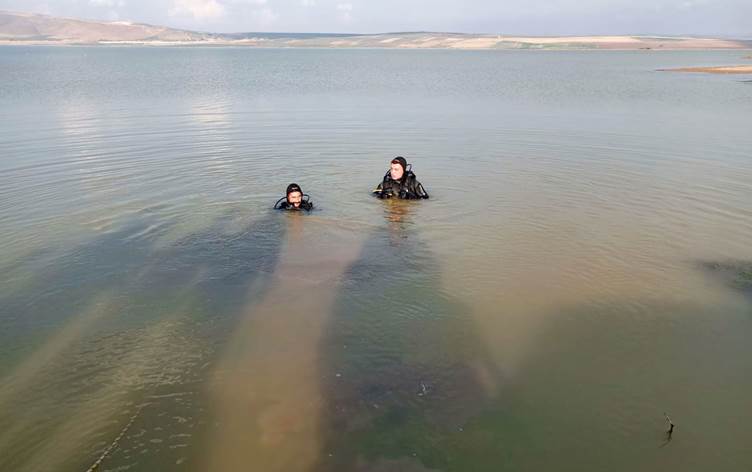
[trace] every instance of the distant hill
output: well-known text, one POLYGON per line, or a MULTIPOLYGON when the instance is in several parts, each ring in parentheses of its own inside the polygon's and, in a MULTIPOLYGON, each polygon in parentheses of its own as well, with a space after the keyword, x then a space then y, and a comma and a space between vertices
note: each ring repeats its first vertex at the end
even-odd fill
POLYGON ((95 43, 103 41, 201 41, 209 39, 211 35, 156 26, 123 22, 103 22, 54 17, 36 14, 9 12, 0 12, 0 39, 19 41, 41 41, 87 43, 95 43))
POLYGON ((124 22, 106 22, 54 17, 30 13, 0 12, 0 44, 136 44, 221 45, 277 47, 363 48, 444 49, 619 49, 624 50, 695 49, 723 49, 750 48, 750 42, 726 39, 679 37, 619 36, 545 37, 527 37, 477 34, 414 32, 360 35, 350 34, 306 33, 245 33, 223 34, 194 32, 144 24, 124 22))

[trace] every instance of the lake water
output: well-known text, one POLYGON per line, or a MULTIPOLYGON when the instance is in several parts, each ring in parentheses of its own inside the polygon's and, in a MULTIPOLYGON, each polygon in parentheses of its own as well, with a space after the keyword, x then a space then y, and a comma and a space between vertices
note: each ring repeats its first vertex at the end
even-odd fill
POLYGON ((0 409, 0 471, 146 470, 361 471, 521 471, 750 470, 752 433, 752 85, 737 77, 658 72, 660 68, 743 63, 744 51, 708 52, 345 50, 272 50, 233 48, 0 48, 0 409), (405 155, 432 198, 421 202, 384 202, 369 196, 395 155, 405 155), (276 213, 270 208, 293 180, 308 193, 318 209, 309 215, 276 213), (664 411, 677 426, 669 442, 664 411))

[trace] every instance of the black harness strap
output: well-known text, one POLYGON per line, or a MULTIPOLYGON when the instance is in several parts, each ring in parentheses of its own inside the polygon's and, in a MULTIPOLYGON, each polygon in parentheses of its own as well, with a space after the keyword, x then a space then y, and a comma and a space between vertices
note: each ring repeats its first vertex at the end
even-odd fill
POLYGON ((273 208, 274 209, 282 209, 282 207, 280 204, 284 201, 286 204, 287 197, 282 197, 276 202, 273 208))
MULTIPOLYGON (((313 204, 310 201, 310 196, 307 194, 303 194, 300 208, 309 211, 313 208, 313 204)), ((274 205, 273 209, 286 209, 288 204, 287 201, 287 196, 286 196, 279 199, 274 205)))

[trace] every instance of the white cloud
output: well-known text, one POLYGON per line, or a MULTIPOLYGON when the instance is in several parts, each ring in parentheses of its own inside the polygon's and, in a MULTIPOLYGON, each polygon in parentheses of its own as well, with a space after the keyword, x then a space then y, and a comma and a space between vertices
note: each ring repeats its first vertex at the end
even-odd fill
MULTIPOLYGON (((168 13, 172 17, 185 17, 200 21, 210 21, 215 20, 241 17, 250 10, 250 16, 255 23, 262 25, 267 25, 274 22, 279 18, 278 14, 268 7, 264 7, 268 2, 268 0, 172 0, 172 5, 168 13)), ((110 0, 92 0, 95 1, 112 1, 110 0)))
POLYGON ((455 0, 126 0, 124 5, 120 0, 0 0, 0 9, 39 12, 61 16, 107 19, 115 17, 111 10, 117 11, 120 19, 169 26, 222 32, 251 30, 256 21, 274 22, 267 30, 294 31, 369 32, 404 30, 429 30, 476 32, 502 32, 512 34, 547 35, 563 34, 580 35, 595 34, 661 34, 716 35, 750 37, 750 21, 752 14, 752 0, 469 0, 462 2, 455 0), (252 13, 267 8, 267 12, 252 13))
POLYGON ((679 5, 679 9, 685 10, 689 9, 693 9, 697 7, 705 6, 706 3, 707 5, 707 1, 703 0, 686 0, 679 5))
POLYGON ((264 8, 252 12, 252 16, 255 22, 259 25, 264 27, 276 22, 279 17, 279 15, 269 8, 264 8))
POLYGON ((268 2, 268 0, 225 0, 225 3, 237 4, 254 5, 266 5, 268 2))
POLYGON ((42 4, 38 4, 28 9, 29 12, 42 14, 47 15, 52 15, 53 13, 52 9, 51 8, 48 3, 44 3, 42 4))
POLYGON ((173 0, 172 6, 169 11, 169 15, 175 17, 182 16, 191 17, 199 21, 208 20, 212 20, 220 18, 225 15, 225 7, 216 0, 173 0))
POLYGON ((125 0, 89 0, 88 3, 90 6, 99 7, 106 7, 110 8, 117 7, 123 7, 127 4, 125 0))
POLYGON ((341 22, 345 23, 349 23, 352 19, 352 15, 353 5, 350 3, 340 3, 336 5, 336 9, 339 13, 338 18, 341 22))

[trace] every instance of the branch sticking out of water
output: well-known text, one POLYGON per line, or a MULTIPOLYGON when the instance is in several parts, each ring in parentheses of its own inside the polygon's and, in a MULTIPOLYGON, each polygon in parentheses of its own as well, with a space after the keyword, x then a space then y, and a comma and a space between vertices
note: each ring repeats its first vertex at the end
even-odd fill
POLYGON ((668 415, 664 411, 664 415, 669 426, 669 428, 666 432, 669 438, 672 435, 675 428, 675 426, 668 415))

